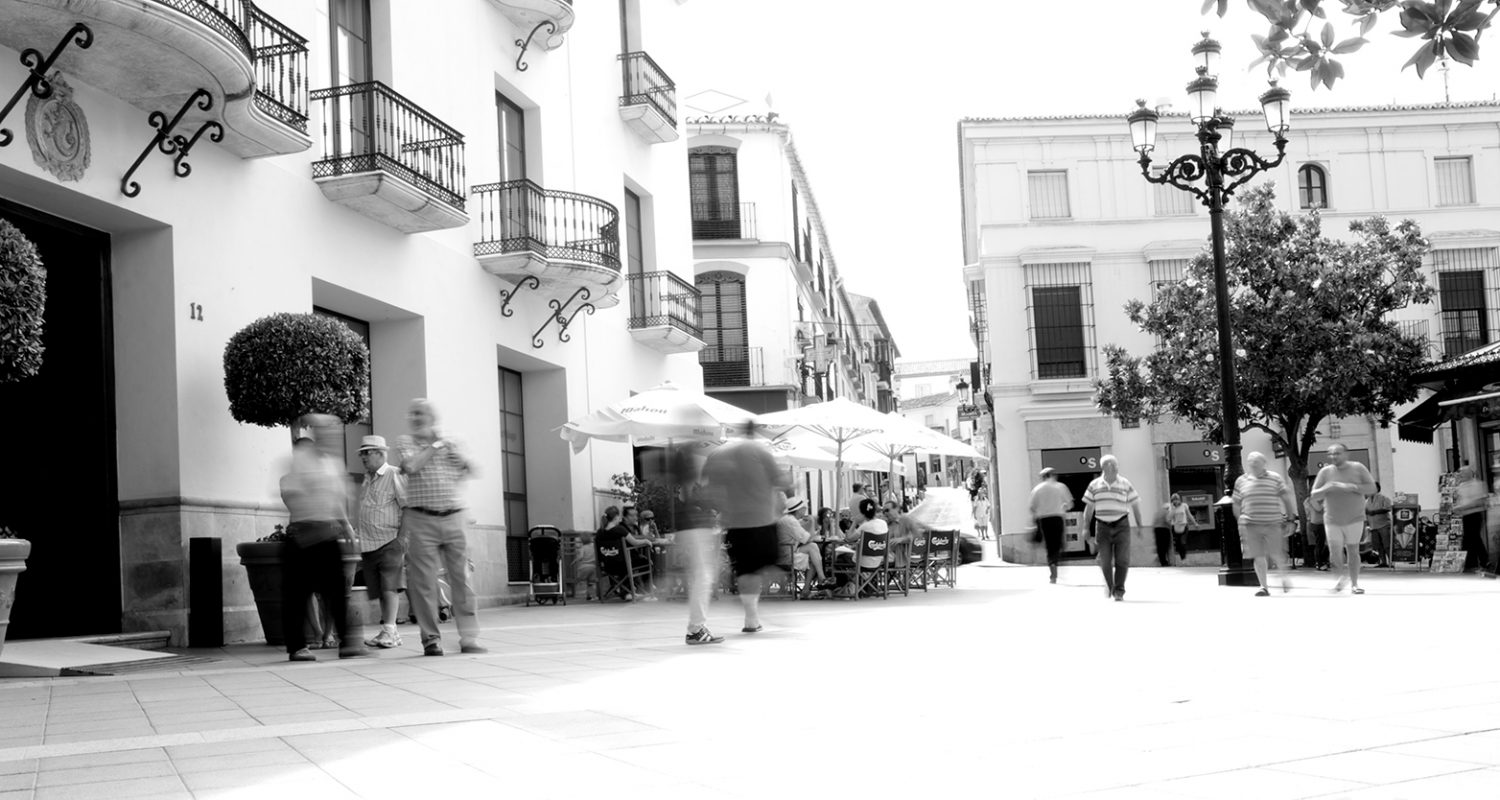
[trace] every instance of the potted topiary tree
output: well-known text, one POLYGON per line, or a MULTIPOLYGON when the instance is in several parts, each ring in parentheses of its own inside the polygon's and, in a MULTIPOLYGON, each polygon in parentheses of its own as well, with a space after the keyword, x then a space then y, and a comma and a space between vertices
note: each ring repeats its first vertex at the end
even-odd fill
MULTIPOLYGON (((299 417, 313 413, 334 415, 347 424, 366 416, 369 397, 369 352, 362 339, 339 320, 315 314, 278 313, 256 320, 235 334, 224 351, 225 386, 234 420, 265 427, 290 427, 299 417)), ((275 533, 262 541, 239 543, 236 548, 249 579, 266 642, 270 645, 282 645, 281 600, 283 543, 275 533)))
MULTIPOLYGON (((18 382, 34 376, 41 367, 43 355, 43 321, 46 293, 46 271, 36 247, 11 223, 0 218, 0 383, 18 382)), ((3 647, 18 579, 32 545, 7 527, 0 526, 0 651, 3 647)))

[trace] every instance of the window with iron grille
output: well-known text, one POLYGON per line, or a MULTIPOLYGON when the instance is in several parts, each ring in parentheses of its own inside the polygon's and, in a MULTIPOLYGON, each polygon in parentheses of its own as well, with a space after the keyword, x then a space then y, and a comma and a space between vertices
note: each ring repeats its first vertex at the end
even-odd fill
POLYGON ((705 348, 699 353, 699 360, 703 370, 705 386, 729 387, 749 385, 751 354, 747 345, 747 329, 744 276, 732 272, 716 271, 697 275, 695 282, 701 293, 700 317, 705 348))
POLYGON ((1184 279, 1192 259, 1156 259, 1148 262, 1152 299, 1155 300, 1166 287, 1184 279))
POLYGON ((1062 219, 1071 217, 1068 191, 1067 172, 1064 170, 1028 171, 1029 205, 1031 219, 1062 219))
POLYGON ((1441 206, 1473 204, 1475 202, 1471 159, 1467 156, 1461 157, 1442 157, 1434 159, 1434 165, 1437 188, 1437 205, 1441 206))
POLYGON ((1024 266, 1028 307, 1029 337, 1034 379, 1061 379, 1086 377, 1094 373, 1094 337, 1092 311, 1091 264, 1087 262, 1072 263, 1030 264, 1024 266))
POLYGON ((1320 209, 1329 207, 1328 198, 1326 173, 1321 166, 1308 163, 1298 168, 1298 176, 1299 207, 1303 209, 1320 209))
POLYGON ((1404 338, 1417 340, 1421 342, 1424 349, 1431 352, 1433 348, 1433 343, 1431 339, 1429 320, 1399 320, 1394 323, 1399 334, 1404 338))
MULTIPOLYGON (((1153 194, 1155 216, 1181 216, 1194 214, 1194 196, 1190 193, 1177 188, 1168 184, 1155 184, 1153 194)), ((1159 178, 1165 171, 1165 167, 1152 167, 1153 176, 1159 178)))
POLYGON ((737 154, 733 149, 720 147, 704 147, 691 150, 689 154, 691 206, 694 239, 741 239, 740 206, 738 199, 737 154))
POLYGON ((1493 332, 1500 323, 1500 302, 1493 295, 1500 292, 1500 251, 1493 247, 1480 248, 1457 248, 1431 251, 1431 259, 1437 273, 1441 347, 1445 356, 1459 355, 1494 340, 1493 332))
POLYGON ((1328 434, 1330 438, 1336 439, 1342 436, 1342 429, 1341 420, 1337 419, 1330 419, 1328 423, 1328 434))

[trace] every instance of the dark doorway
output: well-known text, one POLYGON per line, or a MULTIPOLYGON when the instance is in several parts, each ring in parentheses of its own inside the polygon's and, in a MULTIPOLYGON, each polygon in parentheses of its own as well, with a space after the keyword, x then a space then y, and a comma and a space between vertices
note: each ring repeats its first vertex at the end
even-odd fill
POLYGON ((48 272, 44 330, 44 360, 39 374, 16 383, 0 384, 0 413, 7 422, 7 445, 13 457, 6 478, 6 501, 0 504, 0 522, 33 544, 26 571, 19 575, 8 638, 36 638, 119 632, 121 628, 121 561, 117 493, 117 462, 113 385, 111 290, 109 276, 109 235, 0 200, 0 217, 12 223, 37 246, 48 272))

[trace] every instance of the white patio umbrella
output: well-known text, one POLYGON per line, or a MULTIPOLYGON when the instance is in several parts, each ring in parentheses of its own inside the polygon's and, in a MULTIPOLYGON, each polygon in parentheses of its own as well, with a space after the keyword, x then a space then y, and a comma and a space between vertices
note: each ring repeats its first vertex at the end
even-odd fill
POLYGON ((896 462, 907 455, 915 453, 936 453, 941 455, 960 456, 980 458, 978 451, 963 442, 950 438, 894 412, 884 414, 887 426, 878 433, 861 438, 851 449, 856 458, 861 451, 869 451, 888 461, 891 466, 888 471, 894 471, 896 462))
MULTIPOLYGON (((810 439, 815 442, 823 442, 835 455, 835 473, 841 473, 851 460, 857 460, 852 447, 885 431, 897 430, 888 416, 872 408, 855 403, 845 398, 836 398, 829 401, 759 416, 758 423, 776 435, 775 440, 796 442, 800 439, 810 439)), ((842 508, 842 481, 835 481, 835 508, 842 508)))
MULTIPOLYGON (((770 447, 775 457, 797 466, 819 469, 835 469, 839 464, 837 454, 824 443, 806 438, 793 437, 771 441, 770 447)), ((843 468, 881 472, 895 471, 904 475, 904 465, 893 464, 873 453, 864 454, 854 451, 846 454, 843 468)))
POLYGON ((926 490, 924 500, 908 512, 907 517, 913 522, 930 530, 949 530, 972 533, 975 531, 973 514, 968 492, 962 488, 950 487, 930 487, 926 490))
POLYGON ((637 445, 655 444, 670 445, 674 440, 719 441, 725 436, 725 426, 741 426, 756 420, 750 412, 695 391, 680 388, 669 381, 612 403, 581 418, 564 424, 559 430, 560 437, 571 443, 575 452, 580 452, 590 439, 633 443, 637 445))

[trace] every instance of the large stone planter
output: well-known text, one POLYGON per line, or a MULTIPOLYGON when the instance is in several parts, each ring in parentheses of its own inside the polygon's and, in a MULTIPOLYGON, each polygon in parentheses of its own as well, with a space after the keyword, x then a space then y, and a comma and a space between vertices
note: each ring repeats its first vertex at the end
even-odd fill
MULTIPOLYGON (((236 545, 236 552, 246 570, 267 646, 280 646, 286 643, 282 627, 284 542, 248 542, 236 545)), ((362 559, 358 553, 345 552, 343 556, 346 592, 351 586, 355 572, 362 559)), ((307 641, 313 642, 321 638, 322 625, 321 618, 310 609, 308 615, 307 641)), ((364 605, 349 598, 351 625, 362 625, 365 614, 364 605)))
POLYGON ((31 549, 30 541, 22 539, 0 539, 0 652, 3 652, 4 641, 8 630, 9 616, 15 597, 15 589, 19 574, 26 570, 25 561, 31 549))

